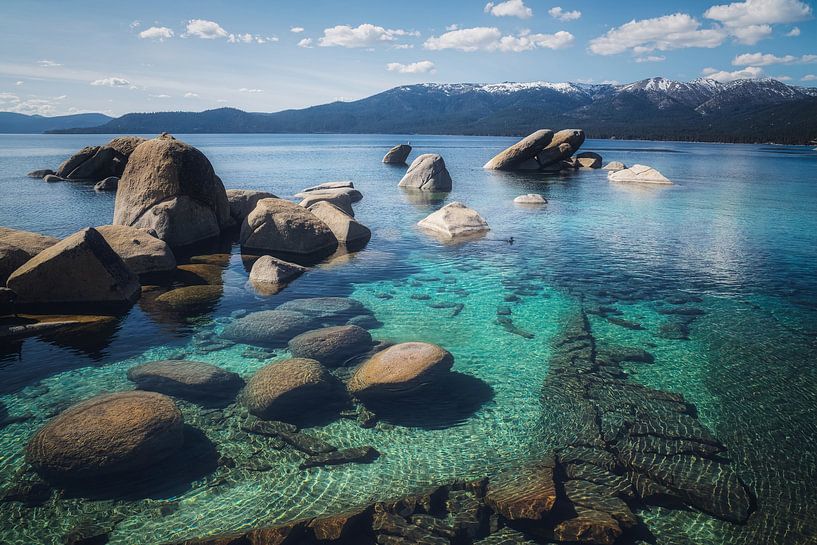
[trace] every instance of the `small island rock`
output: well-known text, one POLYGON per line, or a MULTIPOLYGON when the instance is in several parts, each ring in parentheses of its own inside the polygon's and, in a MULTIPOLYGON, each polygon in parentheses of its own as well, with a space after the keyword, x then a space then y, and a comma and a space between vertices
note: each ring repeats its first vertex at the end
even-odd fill
POLYGON ((603 170, 614 171, 618 171, 627 168, 623 162, 617 161, 612 161, 603 167, 603 170))
POLYGON ((644 183, 664 185, 670 185, 673 183, 654 168, 644 165, 636 164, 631 167, 617 171, 608 172, 608 180, 616 182, 625 182, 644 183))
POLYGON ((602 156, 594 152, 583 152, 578 154, 574 157, 579 168, 585 168, 596 169, 601 168, 602 164, 602 156))
POLYGON ((548 201, 540 194, 531 193, 533 194, 520 195, 514 198, 514 203, 518 204, 529 205, 542 205, 547 204, 548 201))
POLYGON ((413 148, 407 144, 400 144, 391 148, 384 156, 382 162, 386 164, 404 164, 413 148))
POLYGON ((417 157, 412 163, 398 185, 400 187, 411 189, 446 192, 452 190, 452 180, 442 157, 437 154, 424 154, 417 157))
POLYGON ((460 202, 455 201, 428 216, 419 222, 418 226, 448 239, 483 234, 491 229, 479 213, 460 202))

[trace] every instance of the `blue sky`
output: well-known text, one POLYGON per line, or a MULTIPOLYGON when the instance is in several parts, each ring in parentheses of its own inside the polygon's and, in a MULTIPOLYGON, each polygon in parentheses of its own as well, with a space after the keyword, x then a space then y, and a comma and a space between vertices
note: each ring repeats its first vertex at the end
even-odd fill
POLYGON ((774 77, 795 85, 817 86, 817 26, 813 4, 799 0, 750 0, 728 3, 713 1, 591 1, 573 0, 415 1, 399 3, 376 1, 143 1, 137 2, 33 0, 3 0, 0 10, 0 110, 53 115, 90 111, 119 115, 130 111, 199 110, 228 106, 254 111, 274 111, 340 100, 355 100, 398 85, 422 82, 485 82, 520 81, 629 82, 653 76, 684 80, 707 76, 723 81, 746 77, 774 77))

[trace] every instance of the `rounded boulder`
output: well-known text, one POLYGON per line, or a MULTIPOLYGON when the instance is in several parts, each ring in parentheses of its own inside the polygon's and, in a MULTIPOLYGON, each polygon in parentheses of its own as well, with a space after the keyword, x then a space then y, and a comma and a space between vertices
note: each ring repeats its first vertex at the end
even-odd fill
POLYGON ((265 346, 284 346, 292 337, 309 330, 315 326, 315 318, 302 313, 284 309, 253 312, 228 324, 220 335, 224 338, 241 343, 265 346))
POLYGON ((317 329, 298 335, 289 341, 288 346, 293 357, 314 359, 327 366, 341 366, 351 358, 364 352, 371 348, 372 342, 371 334, 367 330, 355 325, 344 325, 317 329))
POLYGON ((196 361, 178 360, 161 360, 138 365, 128 370, 127 376, 139 389, 153 391, 168 395, 192 400, 207 399, 228 399, 234 397, 244 383, 239 375, 211 364, 196 361))
POLYGON ((448 351, 434 344, 421 342, 408 342, 398 344, 377 353, 359 367, 347 385, 349 392, 359 397, 375 397, 407 394, 422 389, 449 372, 453 364, 453 357, 448 351))

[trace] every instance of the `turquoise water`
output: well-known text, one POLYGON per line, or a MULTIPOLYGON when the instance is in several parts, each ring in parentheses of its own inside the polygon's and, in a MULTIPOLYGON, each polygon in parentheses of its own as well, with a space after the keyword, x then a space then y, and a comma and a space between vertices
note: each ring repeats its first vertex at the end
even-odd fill
MULTIPOLYGON (((640 514, 659 543, 813 543, 817 516, 817 367, 817 185, 817 153, 803 147, 589 141, 583 146, 612 160, 653 165, 676 183, 669 188, 609 184, 604 171, 582 171, 565 175, 485 173, 480 166, 513 139, 480 137, 411 137, 413 153, 441 152, 454 179, 454 192, 438 198, 420 198, 395 187, 404 170, 379 163, 387 148, 410 137, 353 135, 176 135, 204 150, 228 188, 266 189, 284 198, 318 182, 350 179, 365 197, 355 208, 357 218, 373 230, 372 241, 357 254, 333 256, 273 297, 262 297, 246 287, 248 273, 236 245, 222 244, 224 295, 212 311, 193 319, 163 313, 146 297, 102 333, 30 340, 0 350, 0 400, 10 415, 34 418, 0 428, 0 489, 12 484, 23 466, 23 448, 30 435, 64 406, 99 393, 132 388, 125 375, 131 365, 184 353, 187 358, 214 363, 248 377, 271 358, 287 357, 285 351, 259 356, 242 344, 202 353, 201 338, 221 330, 237 311, 264 310, 296 297, 347 296, 363 302, 383 325, 371 331, 376 340, 436 342, 455 355, 456 387, 421 404, 397 407, 372 430, 344 418, 308 431, 340 447, 372 444, 383 454, 375 463, 298 470, 299 456, 239 432, 240 413, 234 406, 218 411, 179 401, 186 422, 202 430, 217 451, 238 462, 151 495, 123 500, 59 497, 38 508, 0 502, 0 541, 10 543, 58 543, 74 528, 96 524, 111 525, 110 543, 155 543, 232 531, 336 511, 459 478, 486 476, 521 464, 554 446, 542 442, 540 389, 548 370, 550 346, 563 322, 582 308, 615 307, 620 315, 591 315, 594 336, 602 343, 642 347, 655 356, 654 364, 627 364, 633 379, 655 388, 679 392, 697 406, 699 417, 728 448, 737 470, 758 496, 758 510, 746 526, 735 526, 696 512, 658 508, 640 514), (415 223, 444 203, 459 200, 481 212, 493 229, 486 239, 455 246, 444 245, 416 230, 415 223), (680 297, 705 313, 689 324, 688 339, 668 338, 666 323, 674 318, 660 312, 680 297), (540 192, 550 201, 542 210, 513 206, 515 195, 540 192), (497 323, 497 309, 510 309, 513 324, 533 337, 513 333, 497 323)), ((0 225, 64 236, 83 227, 111 222, 114 197, 79 183, 47 184, 23 177, 31 169, 55 166, 79 147, 108 141, 106 135, 0 136, 0 225)))

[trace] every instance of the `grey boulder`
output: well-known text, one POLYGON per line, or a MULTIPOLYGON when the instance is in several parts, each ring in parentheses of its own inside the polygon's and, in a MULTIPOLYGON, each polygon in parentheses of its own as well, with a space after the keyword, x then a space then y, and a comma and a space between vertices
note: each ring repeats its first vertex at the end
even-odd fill
POLYGON ((233 189, 227 189, 226 193, 229 205, 230 214, 236 223, 240 224, 246 217, 256 206, 259 200, 269 198, 278 198, 273 194, 268 192, 255 190, 233 189))
POLYGON ((205 400, 228 399, 233 398, 245 383, 239 375, 211 364, 196 361, 178 360, 161 360, 138 365, 129 369, 127 373, 128 379, 136 384, 139 389, 153 391, 172 396, 193 400, 205 400))
POLYGON ((167 243, 151 234, 148 230, 120 225, 106 225, 95 228, 110 246, 122 259, 131 271, 138 275, 149 273, 165 272, 174 270, 176 266, 175 256, 167 243))
POLYGON ((353 325, 343 325, 323 328, 302 333, 289 341, 288 348, 293 357, 314 359, 325 365, 332 367, 343 365, 351 358, 365 352, 372 347, 372 337, 366 329, 353 325))
POLYGON ((539 164, 536 160, 536 155, 550 143, 554 134, 552 130, 548 129, 540 129, 524 138, 512 146, 504 150, 495 156, 483 166, 484 169, 501 170, 538 170, 539 164))
POLYGON ((404 164, 413 148, 407 144, 400 144, 393 147, 387 152, 382 161, 384 164, 404 164))
POLYGON ((281 199, 261 199, 254 210, 249 214, 242 224, 239 240, 242 246, 254 250, 300 254, 313 254, 318 252, 333 251, 337 246, 337 239, 328 226, 310 211, 294 203, 281 199))
POLYGON ((397 186, 409 189, 444 192, 452 190, 452 180, 442 157, 437 154, 424 154, 417 157, 409 167, 406 173, 397 186))
POLYGON ((353 215, 347 214, 344 210, 328 201, 319 201, 309 207, 309 211, 311 212, 328 226, 340 243, 346 244, 361 241, 368 241, 371 237, 371 232, 369 228, 354 219, 353 215))

